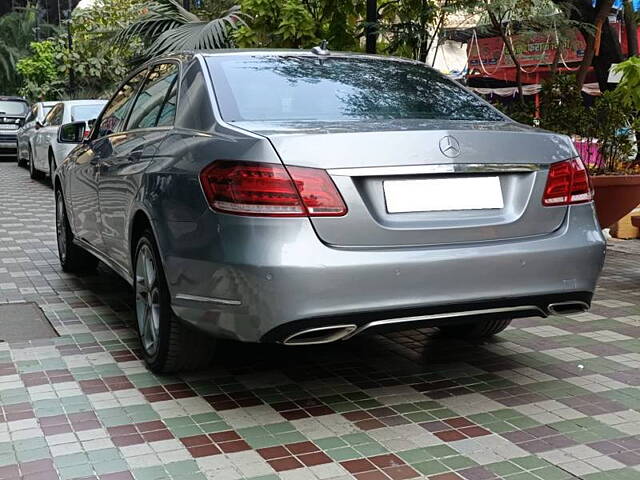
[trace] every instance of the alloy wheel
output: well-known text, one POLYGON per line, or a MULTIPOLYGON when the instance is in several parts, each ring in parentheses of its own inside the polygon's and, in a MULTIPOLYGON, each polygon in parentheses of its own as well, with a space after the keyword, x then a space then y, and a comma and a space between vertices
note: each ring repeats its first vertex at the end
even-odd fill
POLYGON ((141 246, 136 260, 135 281, 136 312, 139 332, 142 345, 148 355, 152 356, 157 352, 160 332, 160 292, 157 280, 157 269, 154 256, 149 246, 145 244, 141 246))

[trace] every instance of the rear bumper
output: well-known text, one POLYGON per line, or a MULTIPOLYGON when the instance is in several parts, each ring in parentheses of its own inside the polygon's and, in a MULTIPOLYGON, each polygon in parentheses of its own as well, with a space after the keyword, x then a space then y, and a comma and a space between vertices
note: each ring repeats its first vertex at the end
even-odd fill
MULTIPOLYGON (((592 204, 570 207, 563 225, 554 233, 534 238, 479 244, 398 249, 339 249, 321 243, 307 219, 254 219, 248 224, 245 218, 207 214, 190 227, 168 223, 166 230, 159 235, 175 313, 189 323, 216 336, 235 338, 246 341, 280 341, 292 332, 313 326, 329 325, 347 321, 359 326, 375 320, 447 312, 514 306, 534 306, 533 310, 522 309, 522 314, 546 316, 548 303, 577 300, 589 304, 604 260, 605 242, 595 219, 592 204)), ((429 318, 428 325, 461 320, 438 318, 436 323, 429 318)))
POLYGON ((15 157, 17 154, 17 141, 15 140, 12 141, 3 139, 0 143, 0 157, 15 157))

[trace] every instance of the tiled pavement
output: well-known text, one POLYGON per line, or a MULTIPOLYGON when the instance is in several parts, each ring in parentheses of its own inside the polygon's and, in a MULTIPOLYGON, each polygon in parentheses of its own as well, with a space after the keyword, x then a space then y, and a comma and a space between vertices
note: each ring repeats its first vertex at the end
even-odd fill
POLYGON ((317 479, 354 478, 361 480, 428 478, 433 480, 640 479, 640 341, 640 263, 636 254, 611 252, 591 313, 545 319, 522 319, 490 343, 472 344, 443 339, 430 329, 358 338, 345 344, 308 348, 221 344, 213 370, 179 377, 159 377, 148 373, 138 359, 136 339, 132 329, 132 295, 123 282, 102 266, 97 275, 80 277, 61 273, 56 254, 52 192, 46 184, 31 181, 26 171, 11 164, 0 164, 0 302, 37 302, 60 334, 58 339, 0 345, 0 479, 98 478, 103 479, 317 479))

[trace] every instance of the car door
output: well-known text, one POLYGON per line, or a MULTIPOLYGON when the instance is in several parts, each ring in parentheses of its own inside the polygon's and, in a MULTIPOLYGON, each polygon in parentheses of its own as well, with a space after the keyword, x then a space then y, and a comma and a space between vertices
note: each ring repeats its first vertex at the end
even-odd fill
POLYGON ((107 254, 125 268, 129 266, 130 254, 128 234, 129 219, 135 196, 139 190, 143 173, 152 160, 159 145, 173 125, 178 86, 179 63, 166 61, 152 66, 133 104, 122 132, 111 139, 111 154, 100 163, 99 188, 99 197, 101 216, 101 232, 107 254))
POLYGON ((35 129, 35 123, 37 116, 38 104, 34 104, 24 122, 23 126, 17 131, 17 137, 18 159, 26 159, 28 156, 28 144, 29 138, 35 129))
POLYGON ((53 139, 57 137, 58 128, 62 123, 65 107, 64 103, 58 103, 49 113, 45 118, 43 126, 37 131, 34 143, 35 150, 34 155, 36 169, 43 171, 48 171, 48 157, 49 147, 53 139))
POLYGON ((135 74, 121 86, 102 112, 93 129, 90 138, 83 147, 83 151, 78 154, 71 173, 72 179, 69 190, 67 194, 71 200, 74 213, 73 219, 76 235, 101 252, 105 250, 100 227, 100 209, 98 191, 99 176, 101 163, 109 160, 113 152, 113 144, 119 142, 120 134, 129 109, 137 91, 148 70, 144 69, 135 74))

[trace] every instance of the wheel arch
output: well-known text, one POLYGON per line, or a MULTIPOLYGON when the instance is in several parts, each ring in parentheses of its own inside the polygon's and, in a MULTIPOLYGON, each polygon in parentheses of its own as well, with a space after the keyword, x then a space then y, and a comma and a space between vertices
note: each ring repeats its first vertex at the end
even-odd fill
POLYGON ((129 228, 128 241, 129 239, 129 256, 130 264, 129 266, 132 278, 134 275, 134 269, 136 249, 139 238, 145 230, 149 230, 155 242, 156 247, 160 255, 160 260, 162 264, 162 268, 166 271, 166 267, 163 254, 162 253, 162 246, 158 239, 158 237, 149 213, 143 208, 139 206, 131 217, 129 228))

